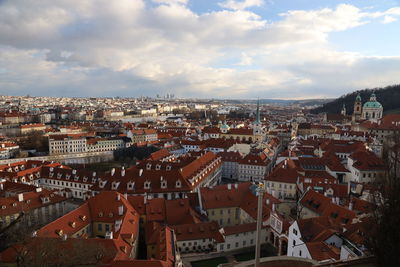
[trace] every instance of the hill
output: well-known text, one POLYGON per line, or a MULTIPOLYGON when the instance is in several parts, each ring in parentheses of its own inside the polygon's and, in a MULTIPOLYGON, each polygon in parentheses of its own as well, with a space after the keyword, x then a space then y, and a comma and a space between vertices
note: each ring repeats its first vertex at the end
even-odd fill
POLYGON ((396 85, 388 86, 384 88, 380 88, 359 90, 342 96, 317 108, 311 110, 311 113, 321 113, 325 112, 330 113, 340 113, 344 103, 346 107, 347 114, 353 114, 354 102, 356 97, 359 92, 362 99, 363 104, 369 100, 371 93, 375 92, 378 101, 382 104, 384 109, 384 113, 394 113, 400 110, 400 85, 396 85))

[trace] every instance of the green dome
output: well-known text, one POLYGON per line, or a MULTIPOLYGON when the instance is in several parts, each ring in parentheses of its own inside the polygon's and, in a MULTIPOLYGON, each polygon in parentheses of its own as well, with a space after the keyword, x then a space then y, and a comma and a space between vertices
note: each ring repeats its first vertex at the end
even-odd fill
POLYGON ((220 127, 223 129, 228 129, 230 127, 228 125, 224 124, 220 127))
POLYGON ((375 101, 370 101, 366 102, 363 106, 363 108, 382 108, 382 106, 379 102, 375 101))

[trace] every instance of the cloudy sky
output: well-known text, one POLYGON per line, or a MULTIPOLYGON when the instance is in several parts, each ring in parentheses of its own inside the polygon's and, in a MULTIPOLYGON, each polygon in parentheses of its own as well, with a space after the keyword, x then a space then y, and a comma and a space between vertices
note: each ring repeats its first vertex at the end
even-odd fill
POLYGON ((335 97, 357 89, 377 87, 400 83, 400 1, 390 0, 357 0, 344 2, 335 0, 0 0, 0 94, 14 95, 85 96, 152 96, 173 93, 178 97, 225 98, 304 98, 335 97))

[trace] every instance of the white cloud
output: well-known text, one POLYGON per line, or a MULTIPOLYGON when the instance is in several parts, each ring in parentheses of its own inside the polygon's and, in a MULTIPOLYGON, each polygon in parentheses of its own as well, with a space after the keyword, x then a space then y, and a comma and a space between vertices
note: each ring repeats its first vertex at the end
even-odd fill
POLYGON ((153 2, 161 4, 175 5, 177 4, 186 5, 188 1, 189 0, 152 0, 153 2))
POLYGON ((254 62, 253 61, 252 57, 247 54, 248 53, 242 52, 240 62, 236 65, 248 66, 246 65, 250 65, 254 62))
POLYGON ((382 21, 383 24, 387 24, 397 21, 397 20, 398 19, 391 16, 384 16, 384 19, 382 21))
POLYGON ((233 10, 243 10, 252 7, 259 7, 263 5, 265 1, 261 0, 244 0, 240 1, 232 0, 227 0, 224 2, 219 3, 219 7, 220 5, 221 7, 233 10))
POLYGON ((399 80, 400 58, 373 58, 350 52, 336 51, 328 39, 330 33, 362 26, 373 20, 396 15, 399 10, 395 8, 380 12, 365 12, 351 5, 338 5, 335 9, 301 10, 283 12, 280 20, 273 22, 267 21, 257 14, 244 9, 262 4, 262 1, 224 1, 236 5, 224 10, 198 14, 189 9, 186 0, 153 0, 160 5, 148 5, 145 1, 117 0, 83 0, 78 3, 67 0, 43 0, 39 2, 24 0, 8 0, 0 2, 0 71, 0 93, 61 94, 110 95, 115 94, 136 96, 144 94, 153 95, 167 89, 180 96, 219 97, 296 97, 307 96, 317 89, 319 95, 341 95, 336 90, 355 89, 368 83, 372 87, 399 80))

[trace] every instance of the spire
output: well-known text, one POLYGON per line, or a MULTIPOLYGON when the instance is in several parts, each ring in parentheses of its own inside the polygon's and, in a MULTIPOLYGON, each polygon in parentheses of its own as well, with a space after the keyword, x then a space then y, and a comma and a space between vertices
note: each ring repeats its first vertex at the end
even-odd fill
POLYGON ((255 124, 261 124, 260 117, 259 102, 259 98, 257 101, 257 106, 256 117, 255 124))
POLYGON ((360 93, 358 93, 356 98, 356 102, 361 102, 362 101, 360 93))
POLYGON ((345 116, 346 114, 346 110, 345 103, 343 103, 343 105, 342 109, 341 114, 345 116))

